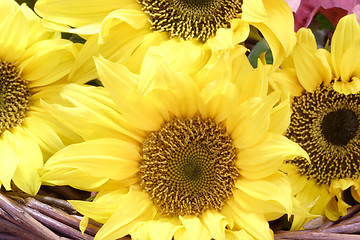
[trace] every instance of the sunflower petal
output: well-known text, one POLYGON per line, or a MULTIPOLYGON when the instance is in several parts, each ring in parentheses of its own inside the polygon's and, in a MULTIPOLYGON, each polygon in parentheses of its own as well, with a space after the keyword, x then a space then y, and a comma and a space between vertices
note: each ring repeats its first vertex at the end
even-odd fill
POLYGON ((150 238, 150 239, 167 240, 172 239, 176 231, 182 227, 183 226, 177 225, 176 225, 170 220, 172 219, 168 219, 164 219, 151 221, 146 222, 147 228, 148 226, 148 231, 150 238))
POLYGON ((340 78, 340 67, 343 60, 343 55, 348 47, 350 46, 353 41, 360 39, 360 28, 355 15, 351 14, 346 16, 339 20, 339 21, 333 35, 331 45, 331 57, 332 63, 334 70, 335 78, 340 78))
POLYGON ((71 0, 40 0, 36 2, 35 11, 42 17, 52 21, 67 24, 76 27, 89 24, 96 22, 101 22, 110 12, 123 6, 126 2, 130 2, 125 0, 120 1, 112 0, 106 0, 99 2, 95 1, 91 2, 84 0, 73 1, 71 0))
POLYGON ((48 94, 43 93, 42 97, 45 102, 41 101, 43 106, 56 118, 73 131, 80 135, 86 140, 97 138, 118 138, 133 142, 141 141, 142 139, 143 132, 129 125, 122 115, 117 111, 114 103, 105 89, 88 86, 82 86, 75 84, 68 84, 62 89, 60 94, 63 99, 59 100, 50 98, 55 95, 51 92, 48 94), (82 122, 78 120, 82 118, 82 122), (62 103, 60 104, 55 104, 53 103, 62 103))
POLYGON ((255 98, 251 98, 243 103, 238 107, 236 109, 231 116, 226 119, 226 125, 228 133, 232 136, 234 140, 233 142, 236 147, 240 149, 244 149, 252 146, 259 142, 264 135, 268 129, 270 122, 270 112, 272 108, 279 99, 279 92, 274 92, 265 99, 255 98))
POLYGON ((95 240, 104 239, 117 239, 122 237, 133 231, 140 225, 142 221, 149 221, 153 219, 157 211, 155 207, 149 197, 147 193, 140 191, 131 188, 128 194, 126 194, 122 199, 121 204, 119 207, 109 219, 102 227, 95 236, 95 240))
POLYGON ((314 50, 312 50, 304 44, 297 44, 294 48, 293 52, 294 64, 299 81, 307 92, 312 92, 324 81, 328 81, 329 74, 327 73, 331 70, 325 68, 320 59, 316 55, 314 50))
POLYGON ((210 233, 212 239, 218 239, 216 240, 226 239, 225 234, 226 225, 228 224, 226 220, 226 217, 219 212, 215 210, 208 210, 203 214, 202 219, 203 224, 207 227, 210 233))
POLYGON ((268 221, 265 219, 264 214, 260 214, 247 211, 232 198, 226 201, 226 203, 223 207, 222 212, 225 216, 232 218, 234 221, 236 229, 243 229, 250 234, 253 238, 258 239, 270 240, 273 239, 273 234, 269 227, 268 221))
POLYGON ((279 66, 284 57, 288 56, 296 42, 296 39, 294 29, 294 21, 292 11, 286 2, 282 0, 248 0, 243 2, 242 11, 242 19, 249 22, 261 31, 271 48, 274 59, 274 66, 279 66))
POLYGON ((292 211, 292 200, 291 187, 285 174, 278 172, 272 175, 265 178, 254 181, 243 178, 239 179, 235 184, 236 188, 241 191, 234 191, 234 200, 238 202, 242 206, 247 209, 251 209, 251 211, 261 213, 275 213, 279 215, 278 217, 286 213, 291 215, 292 211))
POLYGON ((238 152, 236 165, 239 168, 240 174, 247 178, 252 179, 260 179, 271 175, 279 169, 283 161, 291 159, 300 156, 304 157, 308 159, 308 155, 299 145, 282 135, 274 133, 266 133, 263 139, 257 144, 250 148, 244 149, 238 152))
MULTIPOLYGON (((116 180, 126 179, 134 176, 138 171, 138 163, 140 158, 139 151, 139 147, 133 144, 117 139, 98 139, 94 140, 90 140, 82 143, 70 145, 54 154, 46 163, 43 171, 51 173, 52 169, 68 167, 70 169, 79 169, 80 172, 84 172, 96 177, 110 178, 116 180), (110 168, 108 166, 117 166, 110 168)), ((42 177, 46 179, 46 174, 42 177)))
POLYGON ((4 186, 6 190, 11 190, 10 182, 18 165, 19 161, 19 159, 17 155, 14 150, 13 145, 15 140, 13 135, 8 131, 6 131, 2 133, 2 137, 0 140, 0 151, 2 158, 1 156, 0 167, 0 181, 2 185, 3 186, 4 186))
POLYGON ((95 200, 92 202, 83 201, 75 200, 69 200, 69 203, 79 212, 85 216, 95 220, 101 223, 105 223, 111 216, 116 210, 119 206, 121 202, 120 199, 123 198, 126 193, 124 190, 113 190, 109 191, 100 191, 96 196, 95 200))
POLYGON ((296 34, 297 38, 297 42, 303 44, 307 45, 310 49, 315 50, 317 49, 317 45, 315 37, 311 30, 312 29, 302 28, 298 30, 296 34))
POLYGON ((27 193, 33 195, 37 193, 40 188, 41 183, 39 173, 38 175, 37 169, 43 168, 43 159, 41 151, 37 143, 31 138, 23 131, 19 128, 16 132, 13 133, 16 140, 14 143, 14 151, 18 157, 19 161, 18 165, 13 177, 13 181, 18 188, 27 193))
POLYGON ((5 9, 0 9, 1 15, 7 16, 0 23, 0 47, 1 45, 0 52, 0 58, 5 59, 10 62, 16 62, 22 55, 27 46, 27 42, 29 31, 29 27, 26 21, 26 19, 23 13, 20 9, 17 9, 15 13, 11 14, 4 12, 2 12, 7 10, 5 9))
POLYGON ((140 129, 150 131, 157 130, 163 121, 163 119, 161 115, 151 102, 142 99, 136 89, 137 76, 131 73, 122 65, 108 61, 103 58, 98 58, 95 60, 98 71, 101 80, 110 93, 119 110, 128 120, 128 121, 136 126, 140 129), (138 106, 135 108, 132 106, 138 106))
POLYGON ((197 239, 211 239, 210 233, 207 228, 203 225, 199 218, 195 216, 179 216, 180 221, 181 221, 184 226, 186 230, 185 234, 187 237, 187 239, 192 239, 190 238, 197 239))
POLYGON ((356 76, 356 77, 360 78, 360 60, 357 56, 360 51, 360 38, 359 40, 353 41, 343 54, 342 60, 340 64, 340 72, 341 80, 346 82, 352 80, 352 77, 356 76))

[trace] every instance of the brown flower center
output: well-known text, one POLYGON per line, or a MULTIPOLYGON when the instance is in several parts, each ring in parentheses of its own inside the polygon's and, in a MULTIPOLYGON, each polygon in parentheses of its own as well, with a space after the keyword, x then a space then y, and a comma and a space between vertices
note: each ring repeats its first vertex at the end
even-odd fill
POLYGON ((235 181, 239 175, 238 171, 235 165, 236 154, 231 137, 227 134, 224 126, 211 119, 204 119, 199 116, 189 119, 174 119, 164 124, 160 130, 150 133, 145 140, 142 146, 141 161, 139 178, 141 187, 150 194, 151 198, 162 214, 175 216, 182 215, 194 215, 198 216, 208 209, 215 209, 220 210, 225 201, 231 196, 235 181))
POLYGON ((238 16, 241 12, 242 0, 138 0, 143 7, 143 11, 149 15, 153 31, 163 31, 168 33, 170 37, 179 37, 188 40, 193 38, 204 42, 211 36, 215 35, 217 30, 220 28, 230 28, 230 21, 238 16))
POLYGON ((293 113, 291 117, 291 123, 287 131, 286 136, 297 143, 309 153, 311 163, 301 158, 289 161, 288 162, 297 166, 300 173, 314 179, 320 184, 329 184, 333 179, 352 178, 354 179, 359 178, 360 154, 360 132, 359 127, 360 105, 360 94, 353 94, 345 95, 337 92, 330 87, 320 87, 312 93, 307 92, 298 97, 295 97, 292 106, 293 113))
POLYGON ((1 133, 14 127, 21 124, 24 119, 26 115, 26 111, 29 109, 30 103, 31 94, 26 80, 22 79, 19 73, 18 69, 14 64, 4 61, 0 59, 0 125, 0 133, 1 133))

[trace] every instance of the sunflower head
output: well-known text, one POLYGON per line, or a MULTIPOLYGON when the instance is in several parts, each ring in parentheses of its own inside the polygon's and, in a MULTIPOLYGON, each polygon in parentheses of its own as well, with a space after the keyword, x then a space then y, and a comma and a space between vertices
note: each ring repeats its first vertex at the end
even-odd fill
POLYGON ((96 190, 100 192, 93 202, 72 201, 73 205, 86 216, 84 222, 89 217, 105 223, 96 237, 100 239, 116 239, 131 233, 133 237, 156 239, 163 238, 227 239, 253 236, 258 239, 272 239, 272 234, 267 221, 292 211, 292 197, 286 176, 278 170, 284 159, 292 159, 297 156, 308 157, 299 146, 281 135, 287 117, 288 101, 280 102, 280 92, 268 93, 266 75, 263 68, 253 69, 247 61, 244 48, 239 46, 232 52, 224 53, 209 69, 205 68, 195 77, 175 71, 167 65, 164 59, 150 53, 145 57, 140 74, 134 74, 123 65, 101 58, 96 58, 97 70, 108 94, 99 94, 99 89, 90 88, 75 95, 65 88, 62 94, 72 102, 67 106, 45 104, 51 113, 74 130, 87 121, 78 121, 81 116, 89 117, 94 121, 85 123, 90 131, 83 130, 82 136, 89 141, 64 148, 49 159, 42 170, 42 180, 52 183, 71 185, 86 190, 96 190), (78 109, 84 103, 92 109, 84 112, 78 109), (99 212, 99 206, 109 206, 99 212))
POLYGON ((81 78, 85 81, 98 77, 92 56, 100 55, 112 61, 122 64, 135 73, 139 73, 141 64, 147 51, 151 51, 168 59, 170 64, 175 66, 179 71, 196 73, 208 62, 214 52, 232 49, 247 39, 250 32, 250 24, 259 30, 266 40, 272 51, 274 62, 274 69, 278 68, 280 61, 289 55, 296 41, 294 30, 294 24, 293 15, 289 6, 284 0, 209 0, 202 1, 182 0, 173 0, 169 1, 159 0, 93 0, 90 6, 87 1, 57 0, 37 0, 34 10, 48 23, 47 27, 79 34, 87 39, 82 55, 88 58, 79 60, 76 64, 80 69, 73 71, 75 79, 81 78), (51 25, 48 21, 60 23, 51 25))
MULTIPOLYGON (((311 213, 324 215, 332 220, 337 220, 340 216, 345 214, 347 208, 351 206, 345 202, 344 191, 349 189, 353 198, 357 201, 359 195, 357 189, 360 182, 359 178, 360 134, 359 123, 360 119, 359 104, 360 98, 358 84, 358 64, 354 54, 360 53, 358 48, 359 32, 359 26, 354 15, 348 15, 340 20, 331 42, 331 53, 326 49, 317 49, 315 38, 309 29, 300 29, 297 34, 298 41, 290 57, 283 64, 282 72, 287 76, 287 80, 282 83, 278 80, 274 80, 274 85, 289 89, 291 97, 291 108, 292 112, 290 125, 285 134, 290 139, 299 144, 309 155, 310 161, 300 158, 289 160, 284 168, 293 186, 294 194, 304 206, 310 207, 311 213)), ((293 229, 300 228, 308 219, 300 217, 295 219, 293 229)))
POLYGON ((37 169, 42 167, 44 162, 52 154, 69 143, 80 141, 80 137, 75 134, 49 115, 40 104, 40 99, 52 102, 61 102, 60 91, 64 83, 68 82, 68 75, 74 62, 78 49, 69 41, 60 38, 60 34, 51 32, 44 28, 40 18, 24 4, 20 6, 13 0, 2 0, 0 6, 0 127, 0 145, 2 156, 0 164, 5 167, 0 168, 0 184, 7 190, 11 190, 12 184, 24 192, 31 194, 36 194, 41 184, 37 169))

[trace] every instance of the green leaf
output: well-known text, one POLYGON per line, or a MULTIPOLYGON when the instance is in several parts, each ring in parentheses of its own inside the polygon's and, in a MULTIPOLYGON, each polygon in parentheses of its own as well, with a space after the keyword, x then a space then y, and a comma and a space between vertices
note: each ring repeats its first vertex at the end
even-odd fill
POLYGON ((272 54, 270 48, 262 41, 258 41, 260 42, 257 42, 251 51, 248 57, 248 59, 251 65, 255 68, 257 67, 258 60, 261 54, 265 52, 265 59, 267 64, 271 64, 273 63, 273 59, 272 54))
POLYGON ((320 22, 319 23, 319 30, 326 29, 331 31, 332 32, 334 31, 334 27, 333 25, 326 16, 320 13, 319 12, 316 16, 316 21, 320 22))

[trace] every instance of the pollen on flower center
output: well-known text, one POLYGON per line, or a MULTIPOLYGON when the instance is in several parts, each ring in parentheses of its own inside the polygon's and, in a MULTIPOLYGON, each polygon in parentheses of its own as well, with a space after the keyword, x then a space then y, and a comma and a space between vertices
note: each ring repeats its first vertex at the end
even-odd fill
POLYGON ((20 74, 17 67, 13 64, 6 61, 0 59, 0 109, 1 113, 0 122, 0 133, 10 129, 20 124, 26 116, 26 112, 29 108, 31 95, 28 85, 27 81, 21 78, 20 74))
POLYGON ((307 92, 298 97, 295 97, 292 106, 293 113, 291 117, 291 122, 286 134, 287 137, 296 142, 309 154, 311 163, 301 158, 297 158, 288 162, 297 166, 300 173, 314 179, 320 184, 328 184, 334 179, 350 178, 357 179, 360 175, 360 132, 359 128, 360 110, 360 94, 353 94, 345 95, 337 92, 330 87, 319 87, 313 93, 307 92))
POLYGON ((239 175, 238 171, 235 165, 236 154, 231 137, 227 134, 224 126, 211 119, 204 119, 197 115, 196 117, 188 119, 180 119, 176 118, 162 125, 161 129, 150 133, 146 138, 142 146, 140 169, 139 177, 141 186, 145 192, 149 193, 154 203, 158 208, 160 212, 166 215, 176 216, 183 215, 194 215, 198 216, 208 209, 213 209, 220 210, 225 201, 231 196, 235 181, 239 175))
POLYGON ((188 40, 193 38, 204 42, 211 36, 215 35, 217 30, 220 28, 230 28, 230 20, 238 16, 241 12, 242 0, 138 0, 143 7, 143 11, 149 15, 153 31, 163 31, 168 33, 170 37, 179 37, 188 40))

